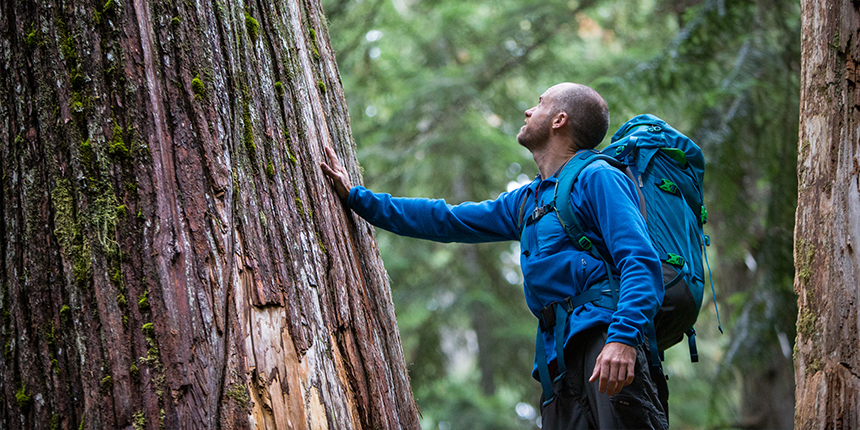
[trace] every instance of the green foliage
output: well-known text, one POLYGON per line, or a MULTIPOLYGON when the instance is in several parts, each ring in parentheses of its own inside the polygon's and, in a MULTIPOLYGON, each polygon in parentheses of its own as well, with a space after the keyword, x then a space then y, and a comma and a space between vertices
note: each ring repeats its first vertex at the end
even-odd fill
POLYGON ((276 81, 274 85, 276 90, 276 92, 279 98, 283 98, 284 92, 283 85, 280 81, 276 81))
POLYGON ((319 79, 318 82, 318 89, 319 89, 321 93, 325 94, 327 92, 327 88, 325 82, 321 79, 319 79))
MULTIPOLYGON (((729 427, 743 411, 744 383, 752 387, 768 379, 757 377, 791 366, 781 339, 791 343, 804 324, 795 325, 797 310, 793 289, 792 238, 797 183, 795 174, 800 55, 799 6, 794 2, 649 1, 570 2, 565 0, 474 2, 443 0, 431 2, 347 2, 328 0, 324 2, 361 164, 366 169, 365 182, 372 189, 397 195, 446 198, 450 203, 485 200, 531 179, 537 171, 529 154, 514 142, 527 109, 537 102, 537 96, 554 83, 573 80, 593 86, 606 98, 612 112, 610 134, 630 117, 647 111, 663 118, 702 145, 708 163, 704 194, 710 222, 704 227, 715 243, 708 250, 723 315, 729 314, 726 337, 717 333, 713 308, 704 306, 697 327, 702 363, 691 367, 684 345, 669 350, 672 422, 680 428, 729 427), (749 376, 741 380, 733 376, 737 371, 749 376)), ((520 402, 534 407, 540 389, 528 374, 532 365, 535 321, 523 305, 518 246, 503 244, 468 245, 436 244, 379 232, 378 241, 388 271, 413 388, 427 428, 448 421, 452 428, 533 428, 515 409, 520 402)), ((801 280, 811 276, 814 250, 807 246, 797 254, 801 280)), ((315 58, 319 55, 314 31, 309 29, 315 58)), ((785 390, 772 392, 773 399, 785 398, 785 390)))

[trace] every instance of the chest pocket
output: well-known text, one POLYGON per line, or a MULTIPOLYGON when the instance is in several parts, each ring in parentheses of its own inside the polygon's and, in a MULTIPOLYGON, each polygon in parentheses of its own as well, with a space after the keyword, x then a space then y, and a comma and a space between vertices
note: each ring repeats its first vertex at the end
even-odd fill
POLYGON ((539 219, 534 226, 534 233, 536 237, 536 250, 539 254, 552 253, 556 253, 562 251, 566 246, 569 239, 563 229, 556 213, 551 211, 539 219))

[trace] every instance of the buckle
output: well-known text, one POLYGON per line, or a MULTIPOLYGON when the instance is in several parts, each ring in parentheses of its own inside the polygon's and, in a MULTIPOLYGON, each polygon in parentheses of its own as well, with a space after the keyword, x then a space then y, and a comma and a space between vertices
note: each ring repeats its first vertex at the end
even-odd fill
POLYGON ((668 264, 673 265, 677 267, 683 267, 684 265, 684 261, 683 257, 677 254, 672 253, 668 253, 668 257, 666 261, 668 264))
POLYGON ((539 312, 539 317, 540 327, 542 331, 546 331, 554 327, 556 322, 555 307, 557 301, 549 304, 543 308, 539 312))
POLYGON ((577 242, 579 245, 583 250, 587 250, 591 248, 592 244, 590 240, 586 237, 582 236, 577 242))
POLYGON ((670 180, 663 178, 661 183, 657 184, 660 189, 666 192, 671 194, 675 194, 677 190, 677 185, 673 182, 670 180))
POLYGON ((573 296, 569 296, 564 299, 564 305, 566 310, 568 314, 570 314, 574 311, 573 300, 572 302, 573 296))

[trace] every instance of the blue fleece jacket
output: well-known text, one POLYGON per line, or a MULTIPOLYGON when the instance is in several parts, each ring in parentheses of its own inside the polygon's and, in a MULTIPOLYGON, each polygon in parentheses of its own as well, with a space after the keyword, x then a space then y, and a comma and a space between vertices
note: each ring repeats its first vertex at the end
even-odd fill
MULTIPOLYGON (((524 214, 531 214, 535 208, 552 202, 556 178, 541 179, 539 175, 533 182, 513 191, 503 193, 496 199, 478 203, 468 202, 453 206, 444 201, 416 198, 395 198, 387 194, 376 194, 362 187, 355 187, 350 191, 347 203, 352 210, 373 225, 400 235, 443 242, 463 242, 467 243, 519 240, 524 251, 520 257, 527 305, 535 316, 546 305, 574 295, 607 278, 605 265, 588 253, 576 249, 566 235, 554 211, 546 214, 534 223, 526 224, 522 236, 518 226, 520 209, 525 199, 524 214)), ((571 191, 571 202, 588 238, 613 267, 614 276, 620 276, 620 290, 618 306, 615 312, 588 303, 574 310, 569 317, 564 341, 567 348, 574 334, 599 325, 608 325, 608 342, 618 342, 635 346, 643 341, 647 323, 653 319, 663 300, 663 287, 660 262, 650 242, 645 222, 639 211, 639 198, 633 182, 619 170, 602 161, 597 161, 584 168, 571 191)), ((555 359, 555 337, 552 329, 544 332, 544 342, 548 363, 555 359)))

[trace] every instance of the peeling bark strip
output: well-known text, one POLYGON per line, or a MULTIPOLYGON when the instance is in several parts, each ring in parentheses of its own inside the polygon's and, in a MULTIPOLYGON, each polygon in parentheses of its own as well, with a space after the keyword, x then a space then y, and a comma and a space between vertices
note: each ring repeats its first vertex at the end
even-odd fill
POLYGON ((411 395, 387 280, 370 227, 343 210, 318 168, 325 146, 331 146, 346 160, 355 182, 360 183, 342 90, 319 3, 309 0, 262 2, 112 0, 76 1, 4 1, 0 7, 0 216, 0 344, 0 428, 265 428, 276 429, 418 428, 417 409, 411 395))
POLYGON ((799 193, 795 235, 795 290, 798 295, 799 310, 795 359, 796 399, 795 426, 804 429, 850 429, 860 427, 860 379, 857 371, 860 367, 860 251, 860 143, 860 92, 857 87, 856 63, 860 60, 860 4, 855 0, 835 0, 823 1, 803 0, 802 5, 802 63, 800 136, 798 166, 799 193))

